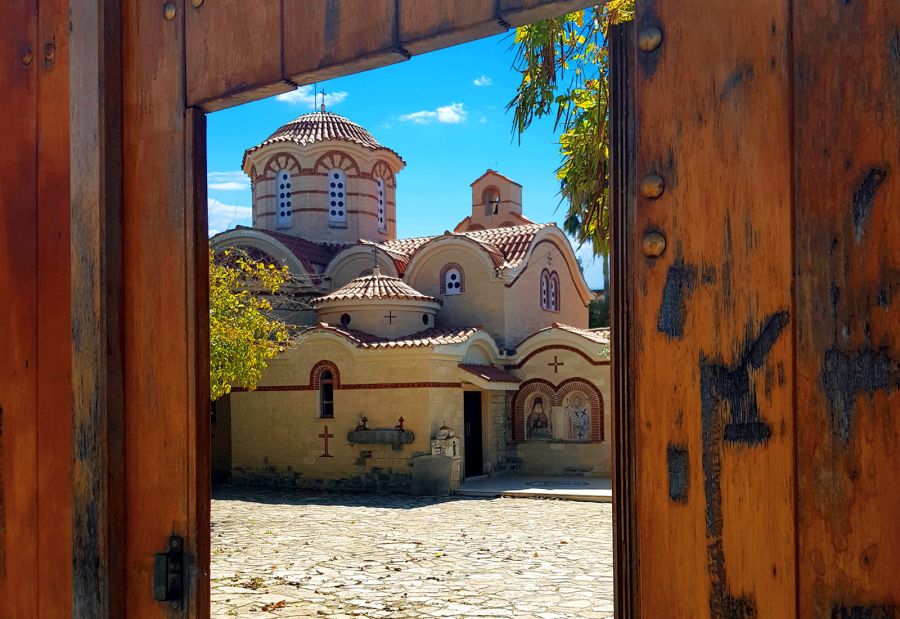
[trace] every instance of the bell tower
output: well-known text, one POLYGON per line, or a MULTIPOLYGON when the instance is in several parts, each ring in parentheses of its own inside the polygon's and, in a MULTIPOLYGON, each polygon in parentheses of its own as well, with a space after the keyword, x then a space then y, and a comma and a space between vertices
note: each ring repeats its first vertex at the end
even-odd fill
POLYGON ((457 226, 457 231, 465 231, 514 226, 532 222, 522 216, 522 186, 518 183, 489 168, 485 173, 471 184, 472 196, 472 214, 457 226))

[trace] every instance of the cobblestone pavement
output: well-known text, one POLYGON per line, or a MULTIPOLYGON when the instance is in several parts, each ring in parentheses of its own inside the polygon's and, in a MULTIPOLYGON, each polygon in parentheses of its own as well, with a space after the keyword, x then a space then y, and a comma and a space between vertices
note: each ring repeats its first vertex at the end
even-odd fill
POLYGON ((425 499, 402 496, 356 495, 226 488, 215 491, 212 509, 212 615, 216 617, 408 618, 429 617, 507 617, 513 619, 612 618, 613 612, 611 504, 534 499, 425 499))

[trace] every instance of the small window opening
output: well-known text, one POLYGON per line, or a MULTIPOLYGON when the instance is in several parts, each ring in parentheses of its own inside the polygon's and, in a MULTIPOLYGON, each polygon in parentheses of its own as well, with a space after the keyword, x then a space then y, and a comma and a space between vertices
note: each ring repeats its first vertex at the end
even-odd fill
POLYGON ((324 370, 320 377, 320 418, 334 418, 333 385, 333 378, 331 370, 324 370))
POLYGON ((445 295, 457 295, 461 293, 462 289, 462 276, 460 271, 454 267, 446 271, 445 276, 445 295))
POLYGON ((383 178, 376 178, 377 194, 377 208, 378 230, 384 233, 387 229, 386 221, 385 194, 385 184, 383 178))
POLYGON ((276 229, 287 229, 291 228, 292 208, 292 185, 290 172, 286 170, 280 170, 276 175, 276 180, 275 193, 277 200, 277 214, 276 229))
POLYGON ((342 227, 346 225, 347 219, 346 213, 347 209, 346 200, 346 180, 344 171, 339 169, 333 169, 329 171, 327 179, 328 189, 329 219, 329 225, 335 227, 342 227))

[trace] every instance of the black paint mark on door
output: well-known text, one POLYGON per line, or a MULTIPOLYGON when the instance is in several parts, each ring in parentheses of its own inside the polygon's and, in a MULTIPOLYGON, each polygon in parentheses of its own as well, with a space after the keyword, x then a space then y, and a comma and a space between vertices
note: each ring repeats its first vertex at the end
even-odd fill
POLYGON ((678 256, 675 261, 669 268, 667 277, 663 292, 663 297, 659 312, 657 328, 659 332, 664 333, 670 337, 675 338, 683 338, 687 311, 687 299, 693 291, 697 275, 697 268, 691 264, 685 264, 681 256, 678 256))
POLYGON ((860 605, 850 607, 842 605, 835 605, 832 610, 831 619, 900 619, 896 605, 891 605, 864 606, 860 605))
POLYGON ((668 444, 667 451, 668 487, 670 500, 680 503, 687 503, 688 499, 689 481, 689 454, 686 446, 681 446, 668 444))
POLYGON ((702 354, 700 358, 700 378, 702 462, 706 500, 706 520, 707 536, 710 540, 708 547, 708 570, 711 581, 710 606, 713 619, 743 619, 757 616, 755 601, 748 595, 734 595, 728 590, 722 539, 723 524, 721 488, 721 453, 725 444, 753 447, 765 444, 772 435, 771 425, 760 416, 755 391, 751 382, 750 371, 761 367, 789 320, 788 311, 781 311, 767 317, 755 338, 748 337, 743 345, 739 361, 731 366, 718 359, 711 359, 702 354))
POLYGON ((873 203, 874 198, 880 186, 886 178, 887 174, 885 169, 871 168, 867 173, 854 195, 852 203, 852 216, 855 229, 855 236, 858 244, 865 233, 865 229, 873 203))
POLYGON ((900 365, 884 353, 870 349, 864 349, 848 353, 833 348, 825 351, 821 381, 825 394, 829 402, 832 433, 847 446, 852 437, 852 426, 856 397, 861 394, 872 394, 876 391, 891 391, 900 384, 900 365))

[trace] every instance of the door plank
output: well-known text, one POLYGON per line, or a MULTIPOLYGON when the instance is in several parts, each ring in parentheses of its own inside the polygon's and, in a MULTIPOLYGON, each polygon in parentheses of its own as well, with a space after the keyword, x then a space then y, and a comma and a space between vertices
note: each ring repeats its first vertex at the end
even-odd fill
MULTIPOLYGON (((189 330, 195 325, 190 314, 196 292, 189 252, 186 206, 192 203, 186 196, 185 72, 183 12, 189 3, 177 2, 177 17, 169 22, 163 18, 160 5, 139 0, 125 1, 123 32, 124 67, 123 84, 123 318, 122 328, 125 406, 126 526, 125 594, 129 615, 147 617, 178 614, 169 606, 152 600, 153 554, 166 550, 170 534, 183 536, 188 560, 197 556, 197 539, 191 530, 192 510, 189 502, 197 483, 191 463, 196 456, 190 435, 197 360, 189 343, 197 335, 189 330)), ((196 582, 187 582, 187 589, 196 593, 196 582)))
POLYGON ((791 295, 791 171, 788 3, 784 0, 713 3, 702 0, 639 2, 638 30, 655 25, 663 30, 663 44, 654 51, 637 51, 637 131, 635 233, 627 256, 634 262, 635 290, 633 322, 637 448, 637 520, 641 583, 666 583, 641 587, 640 609, 644 617, 681 617, 794 616, 793 384, 791 295), (658 258, 644 258, 641 240, 652 231, 666 236, 665 252, 658 258), (651 173, 663 177, 665 188, 659 199, 641 197, 640 184, 651 173))
POLYGON ((39 77, 38 86, 37 264, 37 399, 38 460, 38 512, 37 517, 39 570, 37 615, 41 617, 62 617, 72 615, 72 599, 70 595, 46 595, 51 590, 70 591, 72 581, 72 436, 70 263, 69 204, 69 128, 68 3, 63 0, 42 0, 40 4, 37 42, 40 52, 36 63, 39 77))
MULTIPOLYGON (((209 104, 206 109, 219 109, 235 103, 290 91, 293 87, 283 80, 282 55, 282 0, 254 0, 251 4, 240 0, 211 0, 194 7, 191 1, 184 3, 185 16, 187 65, 186 69, 187 99, 191 105, 209 104), (253 93, 247 99, 241 97, 253 93)), ((308 4, 320 4, 322 0, 316 0, 308 4)))
POLYGON ((900 59, 900 4, 887 0, 847 4, 810 0, 794 7, 795 89, 796 282, 798 387, 796 407, 804 419, 798 426, 799 615, 805 616, 855 616, 900 616, 900 485, 896 482, 900 439, 900 245, 900 59))
POLYGON ((3 318, 0 322, 0 338, 3 353, 0 357, 0 595, 8 617, 32 617, 38 604, 38 535, 34 524, 38 517, 37 504, 37 369, 37 221, 36 171, 37 147, 37 75, 40 53, 37 49, 37 2, 27 1, 6 8, 0 27, 0 85, 6 109, 15 113, 0 114, 0 131, 4 146, 0 151, 0 249, 0 296, 4 301, 3 318))
POLYGON ((401 52, 397 29, 396 0, 328 0, 310 3, 299 0, 284 0, 284 73, 291 80, 299 84, 307 84, 334 76, 382 66, 406 60, 407 56, 401 52))

